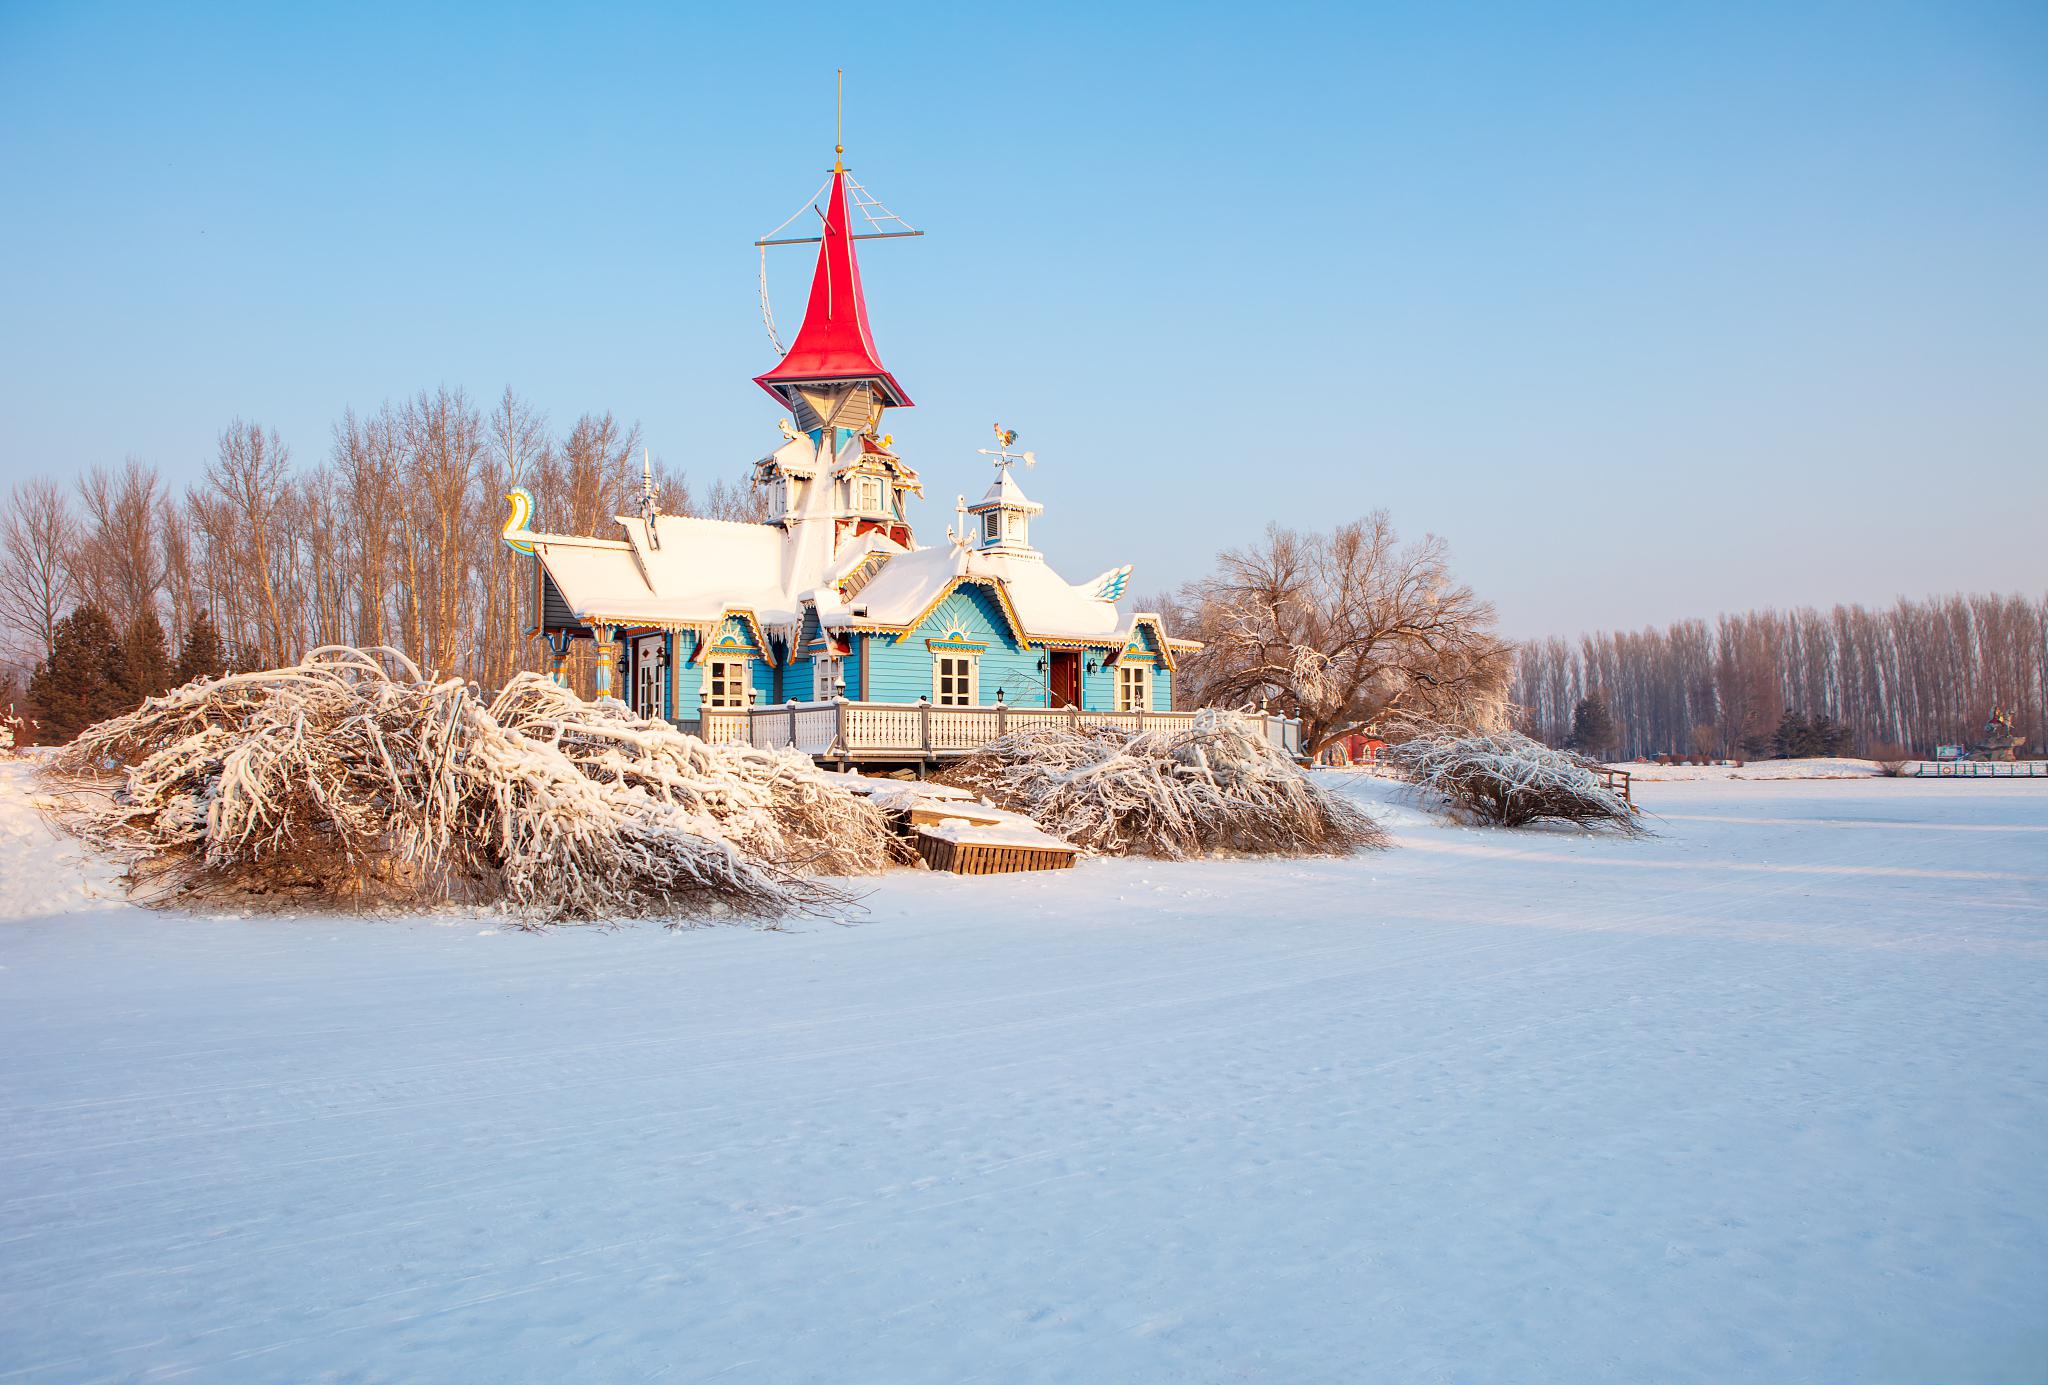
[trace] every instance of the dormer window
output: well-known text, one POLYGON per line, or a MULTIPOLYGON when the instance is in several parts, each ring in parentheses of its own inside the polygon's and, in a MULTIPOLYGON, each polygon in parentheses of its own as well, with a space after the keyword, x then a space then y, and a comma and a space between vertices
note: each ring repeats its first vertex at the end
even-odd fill
POLYGON ((870 513, 879 512, 882 507, 880 478, 864 475, 857 480, 857 508, 863 512, 870 513))

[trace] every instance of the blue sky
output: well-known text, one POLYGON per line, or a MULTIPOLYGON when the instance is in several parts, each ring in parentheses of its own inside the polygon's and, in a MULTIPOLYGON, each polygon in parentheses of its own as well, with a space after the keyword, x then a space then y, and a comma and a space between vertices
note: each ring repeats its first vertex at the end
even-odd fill
MULTIPOLYGON (((1516 636, 1665 621, 1744 607, 2048 586, 2039 522, 2048 509, 2048 7, 2027 5, 828 7, 0 6, 0 482, 139 456, 190 482, 236 415, 276 426, 300 459, 323 456, 339 412, 446 382, 488 399, 510 382, 564 430, 586 408, 639 420, 654 451, 700 480, 734 476, 775 442, 775 407, 748 379, 774 362, 756 313, 754 239, 802 202, 830 163, 832 68, 848 69, 848 163, 926 238, 862 247, 881 353, 919 404, 891 426, 929 486, 922 533, 941 533, 955 492, 980 493, 988 423, 1000 418, 1043 458, 1025 484, 1049 509, 1033 535, 1072 579, 1133 560, 1139 592, 1186 579, 1269 520, 1315 527, 1386 505, 1406 532, 1436 531, 1516 636)), ((778 316, 793 326, 809 271, 803 250, 772 262, 778 316)))

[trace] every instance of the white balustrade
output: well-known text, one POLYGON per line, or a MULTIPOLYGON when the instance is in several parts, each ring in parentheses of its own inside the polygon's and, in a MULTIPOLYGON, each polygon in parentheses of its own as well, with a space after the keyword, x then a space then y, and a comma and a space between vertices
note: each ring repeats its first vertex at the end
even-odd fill
MULTIPOLYGON (((1020 708, 990 705, 960 706, 850 702, 794 702, 739 710, 706 710, 692 729, 716 744, 750 744, 762 748, 791 748, 816 757, 850 756, 873 759, 900 756, 909 759, 948 757, 970 752, 1009 732, 1044 727, 1076 729, 1104 725, 1128 732, 1189 727, 1196 717, 1193 711, 1102 712, 1065 708, 1020 708)), ((1261 718, 1264 734, 1278 747, 1299 754, 1300 721, 1271 716, 1261 718)))

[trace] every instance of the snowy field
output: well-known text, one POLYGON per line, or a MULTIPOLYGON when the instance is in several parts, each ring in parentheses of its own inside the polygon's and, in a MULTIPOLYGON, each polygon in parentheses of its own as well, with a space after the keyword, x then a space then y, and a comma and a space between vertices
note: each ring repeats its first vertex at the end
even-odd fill
POLYGON ((2018 1382, 2048 1379, 2048 782, 1702 780, 1640 786, 1662 835, 1636 842, 1461 830, 1397 813, 1397 849, 1347 863, 1102 864, 1023 878, 886 877, 849 925, 519 933, 486 920, 214 919, 153 915, 110 902, 85 861, 26 818, 14 769, 0 780, 0 938, 0 1380, 961 1382, 1764 1381, 2018 1382))

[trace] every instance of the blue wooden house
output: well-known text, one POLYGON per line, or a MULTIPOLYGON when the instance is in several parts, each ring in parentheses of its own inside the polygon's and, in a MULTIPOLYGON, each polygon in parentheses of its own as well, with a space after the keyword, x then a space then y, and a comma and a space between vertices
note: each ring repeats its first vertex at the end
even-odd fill
POLYGON ((805 320, 783 360, 755 381, 787 410, 781 446, 755 465, 753 482, 771 493, 778 516, 759 524, 662 514, 651 484, 637 514, 618 517, 616 537, 551 534, 532 529, 531 501, 517 492, 505 541, 531 557, 539 636, 550 644, 558 677, 574 641, 591 641, 597 656, 599 693, 717 738, 793 745, 839 760, 932 760, 1031 722, 1105 720, 1132 727, 1173 717, 1176 658, 1196 645, 1173 637, 1157 614, 1121 610, 1131 570, 1125 565, 1070 584, 1031 543, 1031 525, 1043 512, 1013 475, 1012 434, 1000 434, 992 483, 979 501, 961 505, 943 543, 918 545, 910 514, 923 486, 883 430, 885 411, 912 403, 873 348, 848 216, 847 173, 836 164, 805 320))

